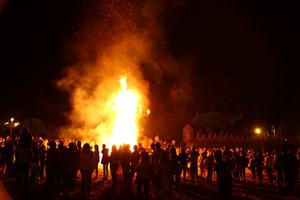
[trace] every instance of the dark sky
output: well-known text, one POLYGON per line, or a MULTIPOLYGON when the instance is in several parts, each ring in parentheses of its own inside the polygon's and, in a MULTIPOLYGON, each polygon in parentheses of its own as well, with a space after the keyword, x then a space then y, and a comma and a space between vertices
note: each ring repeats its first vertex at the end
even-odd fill
MULTIPOLYGON (((272 123, 276 123, 298 104, 297 98, 300 93, 300 81, 297 68, 299 67, 299 7, 295 1, 255 1, 251 0, 223 2, 215 1, 178 0, 180 6, 168 7, 161 17, 167 40, 167 47, 171 55, 178 59, 178 63, 182 65, 182 77, 176 77, 191 86, 196 103, 195 109, 204 112, 212 110, 243 112, 246 117, 272 123)), ((22 119, 29 117, 40 118, 50 126, 58 126, 64 123, 64 115, 70 108, 66 94, 56 88, 55 82, 61 75, 65 63, 62 56, 62 45, 67 38, 72 36, 80 25, 79 15, 82 11, 86 1, 80 0, 13 0, 8 2, 0 14, 0 58, 1 74, 0 83, 1 87, 0 114, 1 120, 10 116, 14 115, 22 119)))

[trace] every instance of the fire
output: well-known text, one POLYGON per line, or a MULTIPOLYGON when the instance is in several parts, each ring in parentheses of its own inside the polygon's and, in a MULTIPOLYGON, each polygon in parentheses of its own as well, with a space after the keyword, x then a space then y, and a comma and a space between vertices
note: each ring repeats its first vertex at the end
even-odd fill
POLYGON ((123 76, 120 80, 121 89, 115 97, 111 100, 113 110, 115 111, 115 117, 111 135, 109 145, 113 145, 114 144, 118 146, 122 144, 129 144, 131 147, 137 143, 138 135, 138 117, 139 97, 138 93, 127 88, 127 78, 123 76))

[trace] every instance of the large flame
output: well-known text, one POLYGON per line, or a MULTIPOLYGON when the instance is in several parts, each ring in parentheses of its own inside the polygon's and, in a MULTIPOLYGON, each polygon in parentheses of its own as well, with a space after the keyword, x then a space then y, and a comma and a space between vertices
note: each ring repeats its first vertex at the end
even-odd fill
POLYGON ((137 117, 138 113, 139 97, 138 93, 131 90, 127 89, 127 78, 123 76, 120 80, 121 88, 120 92, 112 100, 112 107, 115 112, 115 119, 112 131, 110 138, 110 145, 114 144, 118 146, 122 144, 129 144, 131 147, 137 143, 138 134, 137 117))

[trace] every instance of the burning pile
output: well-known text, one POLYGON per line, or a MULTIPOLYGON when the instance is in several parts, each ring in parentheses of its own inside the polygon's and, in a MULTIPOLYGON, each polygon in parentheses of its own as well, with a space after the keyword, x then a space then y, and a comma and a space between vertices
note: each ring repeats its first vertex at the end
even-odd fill
POLYGON ((112 101, 112 107, 115 111, 115 115, 114 124, 111 135, 107 135, 110 139, 109 145, 116 144, 114 145, 129 144, 132 146, 137 143, 138 135, 138 129, 137 120, 139 97, 138 93, 127 89, 127 80, 125 76, 120 79, 121 89, 117 95, 112 101))
POLYGON ((105 0, 97 2, 101 5, 90 5, 94 9, 100 8, 98 11, 88 13, 98 13, 98 17, 94 15, 86 18, 84 24, 77 35, 83 38, 76 38, 72 44, 73 48, 69 48, 65 51, 70 53, 70 49, 74 50, 73 54, 69 53, 68 55, 77 55, 70 62, 75 64, 68 67, 65 76, 57 83, 59 87, 67 91, 70 97, 71 110, 67 115, 70 122, 68 125, 60 130, 62 137, 69 138, 79 139, 83 142, 93 142, 99 144, 106 144, 110 146, 113 144, 119 145, 124 143, 132 145, 137 143, 138 137, 143 131, 141 120, 141 116, 149 116, 150 110, 143 109, 148 107, 148 83, 144 78, 144 73, 150 73, 156 82, 163 75, 160 67, 164 65, 162 62, 169 62, 171 59, 165 54, 158 50, 157 46, 163 44, 160 37, 161 29, 156 24, 156 14, 162 7, 159 1, 114 0, 105 0))

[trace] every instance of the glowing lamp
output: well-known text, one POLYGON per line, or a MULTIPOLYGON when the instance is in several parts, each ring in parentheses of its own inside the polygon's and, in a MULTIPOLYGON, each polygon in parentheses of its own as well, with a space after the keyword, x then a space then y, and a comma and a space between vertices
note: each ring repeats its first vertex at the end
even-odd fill
POLYGON ((261 128, 255 128, 254 132, 256 133, 254 134, 260 135, 262 132, 261 128))

